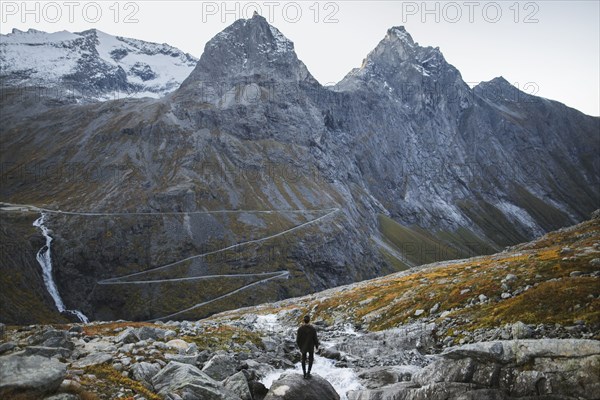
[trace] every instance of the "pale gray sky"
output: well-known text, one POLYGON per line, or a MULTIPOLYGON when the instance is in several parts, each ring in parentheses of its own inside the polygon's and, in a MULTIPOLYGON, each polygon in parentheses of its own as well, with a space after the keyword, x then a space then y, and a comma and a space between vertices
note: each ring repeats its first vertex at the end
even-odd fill
POLYGON ((52 32, 62 30, 77 31, 96 28, 111 34, 170 44, 199 57, 207 41, 239 17, 250 17, 256 8, 294 43, 299 57, 322 84, 337 82, 354 67, 359 66, 367 53, 375 47, 390 26, 403 25, 419 44, 439 47, 448 61, 459 69, 465 81, 472 85, 501 75, 521 88, 528 84, 528 92, 559 101, 591 115, 600 115, 600 2, 596 0, 584 1, 364 1, 208 1, 33 1, 26 2, 1 0, 1 33, 8 33, 14 28, 25 30, 29 28, 52 32))

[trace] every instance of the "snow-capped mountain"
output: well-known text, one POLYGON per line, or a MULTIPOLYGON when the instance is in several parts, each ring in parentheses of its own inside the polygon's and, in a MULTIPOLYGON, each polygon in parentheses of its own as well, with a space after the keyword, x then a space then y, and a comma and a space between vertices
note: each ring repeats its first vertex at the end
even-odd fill
POLYGON ((0 85, 7 87, 33 87, 56 88, 64 90, 78 98, 97 100, 127 97, 160 97, 176 89, 195 67, 197 59, 172 46, 112 35, 94 29, 76 33, 65 31, 50 33, 30 29, 26 32, 15 29, 10 34, 0 35, 0 85))

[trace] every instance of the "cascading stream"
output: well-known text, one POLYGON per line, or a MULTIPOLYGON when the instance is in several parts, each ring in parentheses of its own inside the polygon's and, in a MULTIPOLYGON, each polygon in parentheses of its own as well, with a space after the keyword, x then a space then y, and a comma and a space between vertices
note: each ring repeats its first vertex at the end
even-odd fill
POLYGON ((37 253, 36 258, 40 265, 42 270, 43 279, 46 287, 55 304, 58 311, 62 313, 65 312, 73 314, 78 317, 80 321, 88 324, 89 320, 80 310, 67 310, 60 295, 52 274, 51 246, 52 238, 49 229, 44 225, 46 218, 46 214, 42 212, 40 218, 34 221, 33 226, 39 228, 46 240, 45 244, 37 253))

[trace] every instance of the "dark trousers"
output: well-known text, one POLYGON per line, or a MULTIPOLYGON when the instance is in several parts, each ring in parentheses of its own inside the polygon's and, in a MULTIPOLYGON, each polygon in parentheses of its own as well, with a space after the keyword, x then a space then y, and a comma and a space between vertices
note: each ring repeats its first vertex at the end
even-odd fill
POLYGON ((314 348, 313 350, 303 351, 302 352, 302 365, 303 373, 307 374, 306 373, 306 363, 308 357, 308 373, 310 374, 312 367, 314 359, 314 348))

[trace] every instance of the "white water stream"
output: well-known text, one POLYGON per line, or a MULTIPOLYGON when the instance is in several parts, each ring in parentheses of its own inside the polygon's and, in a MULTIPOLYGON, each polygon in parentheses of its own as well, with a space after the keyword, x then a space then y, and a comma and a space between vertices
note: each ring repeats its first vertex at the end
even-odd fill
POLYGON ((89 319, 79 310, 67 310, 60 295, 52 274, 51 244, 52 240, 49 229, 44 225, 46 218, 46 214, 42 212, 40 218, 34 221, 33 226, 39 228, 46 240, 46 244, 38 251, 36 258, 40 265, 42 270, 43 278, 45 285, 59 312, 67 312, 76 315, 83 323, 88 323, 89 319))
MULTIPOLYGON (((353 369, 336 367, 334 361, 326 358, 321 357, 316 353, 311 373, 320 376, 329 382, 340 396, 340 400, 347 400, 346 392, 363 389, 364 388, 360 382, 356 373, 353 369)), ((266 375, 261 381, 268 389, 284 372, 294 372, 302 375, 302 370, 301 363, 297 363, 294 369, 282 370, 276 370, 266 375)))
MULTIPOLYGON (((350 391, 364 389, 355 371, 350 368, 337 367, 334 361, 315 354, 315 358, 311 374, 320 376, 329 382, 340 396, 340 400, 347 400, 346 393, 350 391)), ((259 315, 254 324, 256 329, 265 333, 284 333, 288 337, 294 334, 295 328, 284 327, 278 320, 277 315, 271 314, 266 315, 259 315)), ((294 372, 302 375, 302 370, 301 363, 297 363, 293 369, 278 369, 266 374, 260 381, 268 388, 285 372, 294 372)), ((359 336, 349 324, 342 329, 345 336, 359 336)), ((329 340, 320 340, 323 348, 333 347, 340 338, 329 340)))

